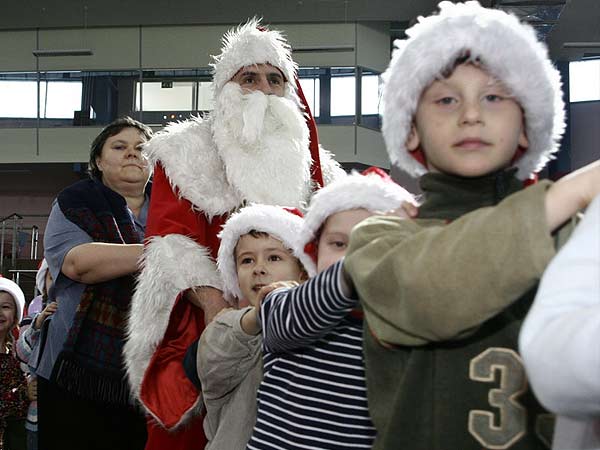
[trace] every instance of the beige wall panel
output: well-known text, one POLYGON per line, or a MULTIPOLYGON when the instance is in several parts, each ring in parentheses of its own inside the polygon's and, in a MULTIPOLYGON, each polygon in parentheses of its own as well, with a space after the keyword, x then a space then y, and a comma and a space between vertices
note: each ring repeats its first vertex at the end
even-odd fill
POLYGON ((178 26, 176 27, 144 27, 142 31, 142 67, 147 68, 207 68, 212 61, 210 55, 218 54, 220 47, 220 39, 228 27, 224 26, 178 26))
POLYGON ((357 35, 357 46, 356 51, 357 65, 382 72, 387 68, 391 57, 390 50, 390 40, 389 23, 373 22, 367 22, 363 23, 358 23, 356 31, 357 35))
POLYGON ((363 127, 357 127, 357 156, 356 161, 368 165, 376 166, 388 169, 390 165, 383 138, 381 132, 363 127))
POLYGON ((0 129, 0 141, 2 144, 0 147, 0 163, 10 163, 33 162, 36 157, 36 130, 33 128, 21 128, 19 129, 0 129))
POLYGON ((58 30, 40 30, 40 49, 73 49, 90 48, 94 55, 88 56, 40 57, 40 70, 108 70, 135 69, 139 67, 139 28, 95 28, 86 30, 80 29, 58 30))
POLYGON ((98 134, 102 128, 96 127, 73 127, 71 128, 50 128, 40 129, 40 146, 39 155, 34 162, 87 162, 89 158, 89 151, 91 142, 98 134))
POLYGON ((342 126, 320 125, 318 127, 319 141, 324 148, 335 154, 335 159, 339 162, 356 162, 356 157, 354 153, 355 148, 354 137, 354 126, 342 126))
POLYGON ((0 141, 2 145, 0 149, 0 163, 35 163, 58 162, 87 162, 89 157, 89 148, 93 139, 101 129, 96 127, 74 127, 72 128, 48 128, 39 130, 39 157, 36 153, 36 130, 32 128, 23 129, 0 129, 0 141))
MULTIPOLYGON (((355 46, 355 24, 330 23, 328 24, 293 24, 273 25, 272 28, 282 30, 287 37, 292 48, 301 47, 318 47, 355 46)), ((355 65, 355 53, 352 49, 347 51, 299 52, 295 52, 293 56, 296 62, 301 66, 318 66, 329 67, 338 66, 346 67, 355 65)))
POLYGON ((36 67, 36 62, 32 52, 36 46, 36 32, 32 30, 30 31, 12 31, 0 32, 0 42, 3 42, 0 46, 0 71, 35 71, 36 67))

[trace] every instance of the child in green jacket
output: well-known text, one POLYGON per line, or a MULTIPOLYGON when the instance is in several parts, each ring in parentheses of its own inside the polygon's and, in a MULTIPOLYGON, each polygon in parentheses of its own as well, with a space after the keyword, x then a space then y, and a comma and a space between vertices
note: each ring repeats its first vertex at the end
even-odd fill
POLYGON ((416 220, 403 220, 387 215, 368 219, 354 229, 344 264, 361 298, 367 323, 364 346, 369 407, 378 435, 374 448, 394 450, 548 449, 552 429, 552 419, 528 390, 526 375, 517 349, 519 328, 533 298, 540 275, 556 251, 554 237, 561 226, 600 191, 600 166, 596 163, 553 184, 546 180, 524 189, 524 182, 541 169, 558 149, 564 126, 564 110, 559 76, 533 29, 505 12, 483 8, 476 2, 457 4, 442 1, 439 14, 424 18, 407 32, 408 40, 398 42, 384 79, 383 132, 391 162, 418 179, 425 197, 416 220))

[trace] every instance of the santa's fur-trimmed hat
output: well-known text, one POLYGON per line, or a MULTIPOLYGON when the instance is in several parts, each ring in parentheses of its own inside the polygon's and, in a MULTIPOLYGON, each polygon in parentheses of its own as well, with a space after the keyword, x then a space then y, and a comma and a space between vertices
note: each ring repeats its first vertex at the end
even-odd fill
MULTIPOLYGON (((308 244, 314 241, 319 231, 329 216, 342 211, 362 208, 376 213, 389 211, 399 208, 404 201, 416 203, 414 197, 405 189, 393 181, 389 175, 379 168, 372 167, 360 173, 355 171, 343 178, 337 180, 316 192, 311 200, 304 219, 304 224, 298 242, 299 248, 304 248, 308 244)), ((313 252, 312 248, 306 251, 313 252)))
POLYGON ((296 242, 304 221, 301 212, 296 209, 260 204, 255 204, 243 208, 228 219, 219 235, 221 241, 218 253, 217 267, 222 279, 225 298, 231 302, 236 298, 242 300, 242 294, 239 287, 235 258, 235 249, 240 237, 253 230, 267 233, 272 237, 281 241, 283 245, 292 251, 293 256, 299 260, 310 277, 316 275, 316 267, 310 256, 301 250, 297 250, 296 242))
POLYGON ((484 8, 475 1, 455 4, 444 0, 439 5, 439 13, 424 18, 420 16, 418 23, 406 31, 408 39, 395 41, 395 47, 390 64, 384 75, 382 129, 388 153, 392 163, 412 176, 417 178, 427 172, 427 168, 409 153, 406 143, 421 94, 425 89, 461 56, 468 54, 470 60, 478 62, 482 67, 506 86, 524 111, 525 130, 530 146, 513 166, 518 168, 517 177, 524 180, 541 170, 557 151, 565 126, 564 103, 562 99, 560 75, 549 59, 546 46, 538 40, 532 27, 519 21, 517 17, 499 10, 484 8))
POLYGON ((291 48, 282 33, 276 30, 269 30, 262 26, 259 19, 255 17, 244 24, 230 30, 222 38, 223 45, 220 54, 213 57, 215 61, 212 65, 214 69, 213 84, 214 98, 217 98, 224 85, 243 67, 258 64, 269 64, 280 69, 287 82, 286 85, 293 89, 295 85, 294 81, 297 73, 297 66, 291 57, 291 48))
POLYGON ((13 298, 15 302, 16 308, 16 317, 15 325, 18 325, 21 321, 23 317, 24 310, 25 304, 25 299, 24 294, 20 287, 14 282, 4 277, 0 276, 0 292, 6 292, 10 294, 13 298))

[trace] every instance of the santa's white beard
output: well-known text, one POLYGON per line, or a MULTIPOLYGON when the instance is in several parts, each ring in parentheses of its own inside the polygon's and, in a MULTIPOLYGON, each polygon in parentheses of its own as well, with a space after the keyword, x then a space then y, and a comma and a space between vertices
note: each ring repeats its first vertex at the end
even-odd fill
POLYGON ((309 148, 309 134, 307 125, 299 108, 293 100, 273 95, 266 95, 259 91, 244 94, 240 86, 233 82, 229 82, 223 88, 217 100, 213 114, 213 137, 224 164, 228 182, 237 189, 246 201, 251 202, 287 206, 302 206, 307 201, 310 190, 310 170, 311 158, 309 148))

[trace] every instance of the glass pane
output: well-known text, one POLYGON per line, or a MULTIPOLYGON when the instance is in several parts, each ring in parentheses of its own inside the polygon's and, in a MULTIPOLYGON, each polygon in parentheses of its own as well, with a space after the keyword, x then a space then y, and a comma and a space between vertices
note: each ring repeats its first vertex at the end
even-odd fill
POLYGON ((67 119, 73 119, 75 115, 75 111, 81 110, 82 82, 61 82, 51 81, 42 83, 45 92, 40 92, 40 104, 44 106, 39 115, 44 118, 67 119))
POLYGON ((589 101, 595 101, 600 100, 600 60, 591 60, 585 61, 571 62, 569 66, 569 78, 570 102, 589 101))
POLYGON ((331 77, 331 116, 351 116, 355 114, 355 76, 343 76, 339 77, 331 77))
POLYGON ((361 94, 361 111, 362 115, 373 115, 379 113, 379 105, 380 101, 379 92, 379 76, 375 75, 362 75, 361 94))
POLYGON ((37 118, 37 103, 36 99, 37 93, 37 81, 4 80, 0 80, 0 115, 1 118, 37 118))
POLYGON ((314 118, 319 117, 320 111, 320 78, 300 78, 299 81, 306 99, 314 118))
POLYGON ((211 111, 214 107, 213 95, 212 88, 212 82, 209 81, 205 82, 198 82, 198 110, 203 111, 211 111))
MULTIPOLYGON (((171 87, 163 87, 163 82, 143 82, 143 111, 191 111, 193 104, 193 88, 194 82, 188 81, 182 82, 170 82, 171 87)), ((140 97, 139 83, 138 81, 136 92, 136 110, 139 111, 140 97)))

